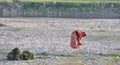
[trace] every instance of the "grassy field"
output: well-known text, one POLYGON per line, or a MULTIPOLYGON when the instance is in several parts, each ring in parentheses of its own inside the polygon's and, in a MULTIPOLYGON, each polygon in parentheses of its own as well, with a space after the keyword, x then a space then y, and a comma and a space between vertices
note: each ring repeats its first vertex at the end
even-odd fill
MULTIPOLYGON (((120 3, 120 0, 19 0, 22 2, 74 2, 79 3, 77 2, 82 3, 92 3, 90 2, 95 3, 103 2, 108 3, 120 3)), ((14 0, 0 0, 0 2, 12 2, 14 0)))

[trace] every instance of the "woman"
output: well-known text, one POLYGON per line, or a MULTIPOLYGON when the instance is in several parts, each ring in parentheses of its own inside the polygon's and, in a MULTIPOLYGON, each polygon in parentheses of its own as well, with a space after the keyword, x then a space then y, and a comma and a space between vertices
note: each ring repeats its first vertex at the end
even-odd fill
POLYGON ((73 49, 77 48, 80 48, 82 44, 81 43, 82 38, 86 36, 87 35, 86 32, 76 30, 72 32, 71 37, 70 47, 75 48, 73 49))

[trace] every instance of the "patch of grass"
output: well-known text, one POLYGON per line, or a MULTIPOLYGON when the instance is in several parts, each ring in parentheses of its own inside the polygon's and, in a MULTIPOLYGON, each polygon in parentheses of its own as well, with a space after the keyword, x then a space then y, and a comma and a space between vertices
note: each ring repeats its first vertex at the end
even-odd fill
POLYGON ((113 53, 103 54, 102 53, 100 54, 98 55, 105 56, 116 57, 120 57, 120 52, 111 52, 113 53))
POLYGON ((115 65, 116 63, 116 62, 120 61, 120 52, 111 52, 113 53, 108 53, 104 54, 102 53, 98 55, 108 57, 108 59, 105 65, 115 65))
POLYGON ((108 60, 105 65, 116 65, 116 61, 117 63, 120 59, 118 58, 112 58, 108 60))
POLYGON ((36 57, 40 58, 44 58, 57 57, 80 57, 80 54, 53 54, 45 52, 41 53, 36 55, 38 56, 36 57))
POLYGON ((56 54, 53 56, 62 57, 80 57, 80 55, 78 54, 56 54))
POLYGON ((99 30, 99 32, 106 32, 108 30, 99 30))
POLYGON ((13 31, 21 31, 21 28, 14 28, 13 31))
POLYGON ((120 53, 118 52, 114 52, 116 53, 112 53, 106 54, 109 56, 120 57, 120 53))

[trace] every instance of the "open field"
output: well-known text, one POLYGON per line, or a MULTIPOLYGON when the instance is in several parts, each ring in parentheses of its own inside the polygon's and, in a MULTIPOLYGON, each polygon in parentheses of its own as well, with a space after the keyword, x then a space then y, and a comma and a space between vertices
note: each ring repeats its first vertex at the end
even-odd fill
MULTIPOLYGON (((51 0, 19 0, 22 2, 70 2, 83 3, 97 3, 101 2, 108 3, 120 3, 120 1, 118 0, 53 0, 55 1, 51 0)), ((0 2, 13 2, 13 0, 0 0, 0 2)))
POLYGON ((3 23, 9 26, 4 27, 0 27, 0 65, 120 65, 120 43, 119 45, 120 39, 120 20, 118 19, 75 19, 57 18, 0 18, 0 23, 3 23), (11 51, 14 47, 18 47, 22 49, 23 50, 29 50, 33 51, 36 55, 36 59, 35 60, 23 61, 24 60, 16 61, 10 61, 6 60, 6 56, 9 51, 11 51), (83 46, 79 49, 73 49, 69 47, 70 39, 70 35, 73 30, 82 30, 87 32, 89 34, 82 40, 83 46))

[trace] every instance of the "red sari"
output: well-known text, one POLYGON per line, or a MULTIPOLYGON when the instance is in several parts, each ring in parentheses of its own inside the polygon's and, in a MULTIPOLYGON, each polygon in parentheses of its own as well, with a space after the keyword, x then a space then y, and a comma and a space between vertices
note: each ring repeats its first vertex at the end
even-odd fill
POLYGON ((80 48, 82 44, 81 43, 82 38, 85 36, 86 36, 86 32, 78 31, 73 31, 71 35, 71 38, 70 47, 75 48, 80 48))

